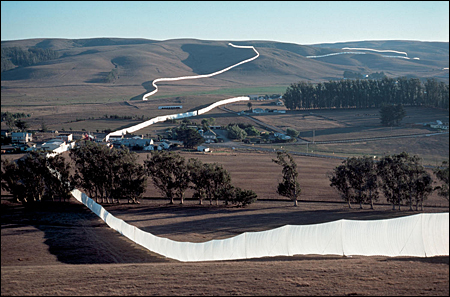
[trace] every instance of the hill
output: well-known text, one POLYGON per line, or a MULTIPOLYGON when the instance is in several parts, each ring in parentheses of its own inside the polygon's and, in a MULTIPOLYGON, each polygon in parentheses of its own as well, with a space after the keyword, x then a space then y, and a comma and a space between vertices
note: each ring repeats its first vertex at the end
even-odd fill
MULTIPOLYGON (((2 106, 33 104, 41 104, 44 99, 49 104, 67 104, 94 101, 101 103, 123 101, 134 99, 139 100, 144 93, 153 90, 151 83, 155 78, 186 76, 212 73, 254 56, 253 50, 235 48, 228 46, 229 41, 211 41, 191 39, 178 39, 161 41, 142 39, 102 38, 92 39, 34 39, 11 41, 2 41, 2 64, 12 62, 11 57, 3 56, 4 48, 18 47, 24 51, 34 48, 56 52, 58 57, 26 66, 10 65, 12 69, 2 72, 2 106)), ((449 49, 446 42, 394 41, 363 41, 328 44, 304 45, 266 41, 230 41, 237 45, 253 45, 261 55, 258 59, 212 78, 185 82, 167 83, 156 96, 164 96, 224 89, 280 86, 284 87, 301 80, 315 82, 342 79, 345 70, 366 74, 382 72, 391 77, 406 76, 424 79, 433 77, 448 83, 449 49), (338 54, 349 51, 344 47, 402 51, 407 53, 409 59, 383 57, 383 53, 367 51, 362 54, 338 54)))

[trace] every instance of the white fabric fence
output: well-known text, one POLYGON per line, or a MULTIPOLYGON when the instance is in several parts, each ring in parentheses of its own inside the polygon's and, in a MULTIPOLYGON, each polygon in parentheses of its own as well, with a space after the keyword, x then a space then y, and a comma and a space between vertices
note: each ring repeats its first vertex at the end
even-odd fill
POLYGON ((249 97, 235 97, 233 98, 225 99, 214 103, 207 107, 196 111, 183 113, 174 114, 156 117, 141 123, 134 126, 115 131, 108 134, 105 138, 106 141, 108 141, 110 136, 120 136, 128 133, 132 133, 154 124, 159 122, 163 122, 169 119, 178 119, 190 117, 195 116, 206 113, 215 108, 219 106, 240 101, 245 101, 250 100, 249 97))
POLYGON ((72 194, 79 201, 88 207, 112 228, 129 239, 151 251, 170 258, 185 262, 204 261, 232 260, 276 256, 290 256, 300 254, 337 255, 390 256, 388 257, 403 256, 426 257, 445 255, 449 256, 449 213, 419 214, 393 219, 360 221, 343 219, 337 221, 319 224, 298 226, 290 225, 262 232, 247 232, 227 239, 213 240, 201 243, 181 242, 159 237, 135 227, 115 217, 86 195, 78 190, 73 190, 72 194))
POLYGON ((237 48, 244 48, 253 49, 253 50, 256 54, 257 55, 253 57, 240 62, 228 67, 210 74, 199 75, 193 76, 187 76, 171 78, 161 78, 155 79, 152 83, 153 87, 156 89, 149 93, 148 93, 143 96, 143 100, 148 100, 148 98, 157 92, 158 92, 158 87, 156 84, 157 82, 168 81, 175 81, 191 79, 207 78, 210 77, 223 73, 233 68, 245 63, 252 61, 257 58, 259 57, 259 52, 252 46, 240 46, 229 43, 230 46, 237 48))
MULTIPOLYGON (((144 122, 131 127, 119 130, 113 132, 108 134, 105 138, 106 141, 108 141, 110 136, 120 136, 128 133, 132 133, 154 124, 156 123, 165 121, 169 119, 179 119, 199 115, 207 112, 221 105, 249 99, 248 97, 236 97, 219 101, 207 107, 197 111, 175 114, 163 116, 156 117, 144 122)), ((191 79, 195 79, 206 78, 214 76, 225 72, 233 68, 243 64, 254 60, 259 57, 259 52, 252 46, 240 46, 229 43, 230 46, 237 48, 245 48, 252 49, 257 54, 251 58, 247 59, 223 69, 210 74, 199 75, 193 76, 187 76, 171 78, 160 78, 153 80, 152 85, 156 88, 152 92, 148 93, 143 96, 143 100, 148 100, 148 98, 158 92, 158 87, 156 84, 157 82, 166 81, 175 81, 191 79)))

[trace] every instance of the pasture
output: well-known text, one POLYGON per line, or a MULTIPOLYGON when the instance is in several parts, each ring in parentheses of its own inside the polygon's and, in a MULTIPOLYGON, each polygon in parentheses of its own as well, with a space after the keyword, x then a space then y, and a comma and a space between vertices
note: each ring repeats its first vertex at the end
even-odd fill
MULTIPOLYGON (((46 205, 30 210, 10 201, 6 194, 1 199, 2 223, 1 235, 2 241, 2 295, 233 295, 403 295, 449 296, 448 282, 449 268, 448 256, 431 258, 364 256, 347 257, 315 255, 297 255, 289 257, 271 257, 246 260, 185 263, 162 257, 143 248, 112 230, 94 214, 73 199, 69 202, 46 205)), ((210 154, 179 152, 186 158, 198 158, 204 162, 220 162, 231 173, 233 185, 255 190, 261 200, 244 208, 211 204, 207 200, 200 206, 196 200, 187 199, 184 205, 169 205, 149 183, 145 197, 140 204, 104 204, 105 208, 115 216, 148 232, 177 241, 201 242, 231 237, 243 232, 262 231, 290 224, 300 225, 321 223, 341 219, 367 220, 393 218, 417 213, 404 206, 401 211, 392 211, 390 206, 381 201, 371 211, 366 205, 363 210, 355 206, 350 210, 329 185, 325 173, 340 162, 333 159, 295 156, 299 168, 302 193, 299 207, 294 207, 292 202, 276 195, 274 188, 281 177, 281 169, 271 161, 275 154, 240 151, 223 151, 210 154)), ((448 206, 442 198, 432 196, 425 207, 425 212, 448 212, 448 206)), ((146 154, 141 153, 138 159, 145 160, 146 154)))

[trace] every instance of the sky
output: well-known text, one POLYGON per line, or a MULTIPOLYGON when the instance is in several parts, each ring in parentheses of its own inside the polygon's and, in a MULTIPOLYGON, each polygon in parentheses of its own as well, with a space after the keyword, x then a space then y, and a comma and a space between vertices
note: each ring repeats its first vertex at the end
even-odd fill
POLYGON ((170 39, 189 38, 208 40, 242 41, 263 40, 302 44, 311 44, 371 40, 390 40, 449 41, 449 1, 1 1, 1 41, 37 38, 63 38, 72 39, 106 37, 129 38, 142 38, 161 41, 170 39))

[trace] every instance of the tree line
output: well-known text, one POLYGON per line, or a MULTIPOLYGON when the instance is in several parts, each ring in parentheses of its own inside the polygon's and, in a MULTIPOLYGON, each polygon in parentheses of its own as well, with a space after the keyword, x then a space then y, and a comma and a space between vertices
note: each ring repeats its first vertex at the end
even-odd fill
POLYGON ((3 72, 17 67, 24 66, 22 67, 33 65, 41 62, 50 60, 55 59, 59 57, 59 53, 51 49, 44 49, 31 47, 27 51, 19 47, 1 47, 1 72, 3 72))
MULTIPOLYGON (((91 142, 85 142, 69 152, 73 166, 60 155, 47 158, 42 153, 30 152, 17 161, 2 159, 1 163, 2 177, 1 185, 4 190, 9 192, 16 201, 26 204, 45 201, 64 201, 72 196, 70 192, 75 188, 81 189, 97 202, 104 203, 119 203, 125 199, 130 203, 139 203, 146 189, 149 176, 156 188, 172 205, 177 199, 183 205, 187 189, 193 190, 192 198, 197 199, 200 205, 205 200, 218 205, 220 200, 227 205, 231 203, 241 207, 257 201, 257 195, 254 191, 240 188, 232 185, 230 173, 218 163, 204 163, 196 158, 185 159, 180 154, 168 151, 156 151, 149 155, 142 165, 137 163, 137 154, 125 148, 118 149, 91 142)), ((421 159, 416 156, 409 156, 405 151, 400 154, 386 156, 377 161, 372 157, 348 158, 328 174, 330 186, 335 188, 351 209, 351 203, 358 203, 361 209, 367 202, 372 210, 382 193, 388 202, 392 204, 394 209, 406 203, 412 209, 423 209, 423 203, 434 190, 448 201, 449 197, 449 167, 447 161, 432 171, 440 182, 439 186, 433 187, 433 179, 421 164, 421 159)), ((277 152, 277 157, 271 161, 282 167, 282 179, 276 190, 278 194, 294 201, 294 206, 298 206, 301 189, 297 164, 291 155, 286 152, 277 152)))
POLYGON ((242 207, 257 201, 257 194, 251 190, 246 190, 232 185, 230 173, 218 163, 204 163, 197 159, 192 158, 186 161, 180 154, 168 151, 155 151, 148 155, 143 165, 137 163, 137 154, 124 147, 117 149, 108 147, 104 145, 87 141, 72 149, 69 154, 73 167, 60 155, 47 158, 44 154, 32 151, 17 161, 2 159, 2 189, 11 193, 14 199, 25 204, 29 204, 34 202, 53 201, 58 197, 64 201, 71 196, 70 192, 75 188, 79 188, 86 192, 89 197, 100 203, 115 203, 125 199, 130 203, 139 203, 146 189, 148 177, 152 179, 154 185, 164 197, 168 199, 172 205, 177 198, 182 205, 186 190, 191 188, 194 192, 193 197, 199 200, 200 205, 204 199, 209 199, 211 205, 214 199, 217 205, 221 199, 226 204, 232 203, 242 207))
POLYGON ((349 79, 312 84, 313 83, 303 81, 291 84, 283 95, 283 99, 287 108, 291 110, 300 109, 333 108, 378 108, 387 105, 425 106, 449 110, 449 85, 443 82, 440 82, 433 78, 428 79, 422 83, 418 78, 408 78, 404 77, 394 78, 383 77, 382 79, 357 79, 353 80, 349 79))
POLYGON ((421 159, 417 156, 410 156, 405 152, 398 154, 384 156, 379 161, 375 161, 373 157, 367 156, 359 158, 354 157, 348 158, 338 166, 329 174, 330 186, 335 188, 340 194, 343 200, 347 202, 350 209, 352 203, 358 203, 361 209, 363 204, 368 203, 373 210, 374 206, 374 202, 378 201, 380 197, 380 192, 383 193, 387 201, 392 204, 394 210, 397 205, 400 211, 400 206, 405 203, 409 205, 409 210, 418 210, 419 205, 423 211, 423 203, 433 191, 437 190, 439 195, 443 197, 448 201, 449 197, 448 186, 449 167, 447 162, 443 162, 441 166, 437 167, 434 172, 438 179, 442 184, 441 186, 433 187, 433 178, 425 169, 421 163, 421 159))

